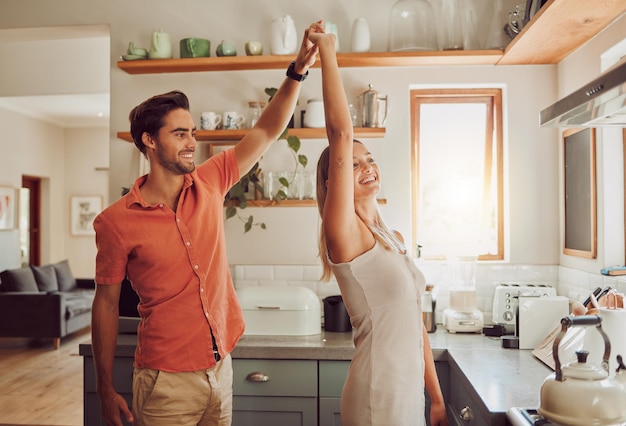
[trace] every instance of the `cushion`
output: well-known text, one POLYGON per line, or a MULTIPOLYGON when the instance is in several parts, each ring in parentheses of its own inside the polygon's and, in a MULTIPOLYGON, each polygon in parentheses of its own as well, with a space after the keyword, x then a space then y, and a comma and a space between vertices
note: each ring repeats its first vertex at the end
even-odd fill
POLYGON ((71 271, 68 260, 64 260, 52 265, 55 270, 58 283, 59 291, 69 291, 74 289, 77 287, 77 283, 71 271))
POLYGON ((38 292, 39 290, 32 269, 29 267, 3 271, 0 275, 0 279, 2 283, 1 287, 3 291, 34 292, 38 292))
POLYGON ((65 296, 66 312, 65 316, 67 320, 68 319, 91 311, 93 301, 95 294, 93 291, 86 291, 67 295, 65 296))
POLYGON ((38 266, 31 266, 33 271, 38 289, 44 292, 50 292, 59 291, 59 288, 56 273, 54 268, 52 265, 38 266))

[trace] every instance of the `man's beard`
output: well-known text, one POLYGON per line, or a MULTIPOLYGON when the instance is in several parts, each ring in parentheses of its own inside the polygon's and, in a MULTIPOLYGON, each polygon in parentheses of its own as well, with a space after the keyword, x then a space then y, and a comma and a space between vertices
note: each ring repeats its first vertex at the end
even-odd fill
POLYGON ((157 155, 157 159, 160 165, 166 169, 174 173, 179 174, 184 174, 191 173, 195 168, 195 163, 188 164, 183 162, 177 157, 177 161, 172 161, 170 158, 166 157, 165 151, 161 149, 156 150, 157 155))

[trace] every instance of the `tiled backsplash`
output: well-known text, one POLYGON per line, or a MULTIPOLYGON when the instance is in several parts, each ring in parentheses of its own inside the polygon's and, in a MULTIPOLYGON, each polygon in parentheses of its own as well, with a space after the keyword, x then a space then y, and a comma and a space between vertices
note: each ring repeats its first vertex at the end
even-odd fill
MULTIPOLYGON (((566 296, 571 299, 583 301, 595 287, 611 286, 621 292, 626 292, 626 276, 620 278, 603 276, 556 265, 523 265, 488 263, 478 263, 476 267, 476 294, 477 306, 484 314, 485 324, 491 324, 494 289, 498 283, 509 282, 544 284, 555 286, 558 294, 566 296)), ((320 265, 231 265, 231 271, 236 288, 248 286, 302 286, 310 288, 322 299, 327 296, 340 294, 336 281, 324 282, 320 281, 322 270, 320 265)), ((417 260, 417 264, 423 273, 428 284, 433 284, 436 300, 437 322, 441 323, 443 310, 447 308, 451 283, 451 267, 447 262, 417 260)))

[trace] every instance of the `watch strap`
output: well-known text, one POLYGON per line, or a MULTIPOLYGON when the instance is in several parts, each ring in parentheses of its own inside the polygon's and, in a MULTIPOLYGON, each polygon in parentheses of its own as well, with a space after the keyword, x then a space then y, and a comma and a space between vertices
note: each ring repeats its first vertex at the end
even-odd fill
POLYGON ((296 81, 300 82, 304 81, 307 77, 309 73, 308 69, 305 74, 300 74, 295 72, 295 61, 292 61, 287 69, 286 74, 286 76, 296 81))

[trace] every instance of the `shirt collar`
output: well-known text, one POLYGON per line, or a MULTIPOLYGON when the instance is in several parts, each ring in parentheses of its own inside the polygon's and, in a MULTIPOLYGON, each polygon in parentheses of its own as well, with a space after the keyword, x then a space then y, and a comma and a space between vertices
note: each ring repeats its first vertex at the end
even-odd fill
MULTIPOLYGON (((148 175, 146 174, 136 179, 129 192, 126 196, 126 207, 129 208, 134 204, 137 204, 145 208, 151 207, 143 199, 140 192, 139 188, 146 182, 148 175)), ((192 186, 194 181, 197 176, 197 171, 195 168, 194 171, 190 173, 184 175, 183 189, 190 188, 188 187, 192 186)))

